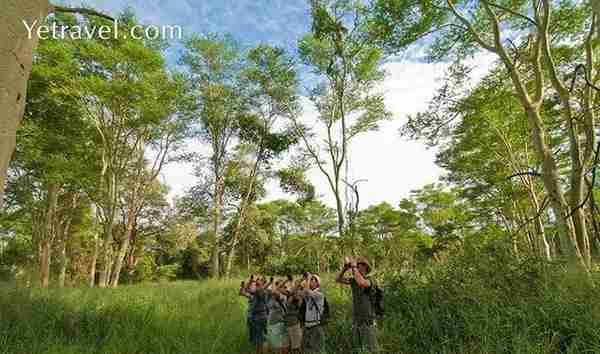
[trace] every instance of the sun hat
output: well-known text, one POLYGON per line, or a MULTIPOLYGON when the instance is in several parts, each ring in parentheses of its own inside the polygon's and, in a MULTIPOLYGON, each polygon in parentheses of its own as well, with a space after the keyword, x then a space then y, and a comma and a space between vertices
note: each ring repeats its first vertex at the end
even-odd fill
POLYGON ((317 279, 315 280, 317 281, 319 288, 320 286, 321 281, 319 276, 314 274, 313 275, 312 273, 311 278, 317 279))
POLYGON ((368 258, 364 257, 361 256, 356 258, 356 263, 357 265, 362 263, 363 264, 367 266, 367 272, 370 272, 371 268, 370 264, 367 259, 368 258))

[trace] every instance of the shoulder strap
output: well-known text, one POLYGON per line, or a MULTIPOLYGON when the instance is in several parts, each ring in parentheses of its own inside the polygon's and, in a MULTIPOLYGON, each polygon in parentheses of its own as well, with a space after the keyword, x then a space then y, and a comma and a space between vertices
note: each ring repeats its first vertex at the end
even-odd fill
POLYGON ((321 312, 320 314, 319 308, 316 302, 313 297, 308 297, 308 300, 309 298, 311 308, 316 309, 317 319, 316 321, 319 322, 321 321, 321 312))
POLYGON ((287 309, 285 305, 283 303, 279 298, 275 298, 276 301, 282 310, 285 315, 287 313, 287 309))

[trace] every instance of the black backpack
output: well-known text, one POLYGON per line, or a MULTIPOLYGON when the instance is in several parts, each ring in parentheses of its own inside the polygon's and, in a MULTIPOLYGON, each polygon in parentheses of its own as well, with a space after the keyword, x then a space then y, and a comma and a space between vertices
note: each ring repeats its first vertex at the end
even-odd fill
POLYGON ((383 317, 385 313, 384 306, 384 294, 383 290, 377 284, 373 284, 371 288, 370 295, 370 299, 373 311, 377 319, 379 319, 383 317))

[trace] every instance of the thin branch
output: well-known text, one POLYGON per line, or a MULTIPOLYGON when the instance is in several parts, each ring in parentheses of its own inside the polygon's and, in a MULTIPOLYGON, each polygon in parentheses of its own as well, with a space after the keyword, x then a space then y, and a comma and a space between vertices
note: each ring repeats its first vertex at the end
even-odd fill
POLYGON ((574 90, 575 82, 581 70, 583 70, 584 74, 584 79, 587 85, 592 88, 599 92, 600 92, 600 88, 590 81, 590 79, 588 76, 588 71, 585 64, 579 64, 574 70, 573 79, 572 79, 569 91, 572 93, 574 90))
POLYGON ((535 220, 541 217, 541 216, 550 203, 549 204, 549 200, 547 196, 545 196, 543 200, 539 210, 537 211, 536 215, 531 218, 527 219, 525 222, 518 226, 515 232, 515 234, 517 234, 526 226, 535 220))
POLYGON ((471 34, 475 40, 477 42, 485 49, 493 53, 497 53, 497 49, 493 46, 486 43, 470 21, 459 12, 456 8, 451 0, 445 0, 453 13, 458 20, 463 23, 463 24, 468 30, 471 34))
POLYGON ((82 14, 100 17, 108 20, 112 21, 116 20, 114 18, 110 16, 97 11, 92 9, 84 8, 74 8, 59 6, 53 6, 53 12, 71 13, 82 14))
POLYGON ((530 171, 528 172, 522 172, 514 174, 506 178, 509 180, 515 177, 517 177, 527 175, 535 177, 540 177, 543 175, 539 173, 534 171, 530 171))
POLYGON ((520 13, 498 4, 487 1, 485 1, 487 4, 493 7, 500 9, 520 18, 523 19, 537 27, 538 25, 536 21, 529 17, 520 13))

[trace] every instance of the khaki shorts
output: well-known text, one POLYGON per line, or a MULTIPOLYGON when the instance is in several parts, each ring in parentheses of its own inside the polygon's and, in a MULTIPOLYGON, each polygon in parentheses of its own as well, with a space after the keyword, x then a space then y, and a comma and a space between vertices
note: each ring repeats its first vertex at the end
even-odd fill
POLYGON ((299 323, 293 326, 287 327, 291 348, 292 349, 300 349, 302 345, 302 329, 300 324, 299 323))
POLYGON ((268 326, 267 335, 267 340, 272 349, 277 349, 285 348, 289 347, 289 339, 288 335, 287 328, 283 322, 279 322, 281 323, 273 324, 268 326))

